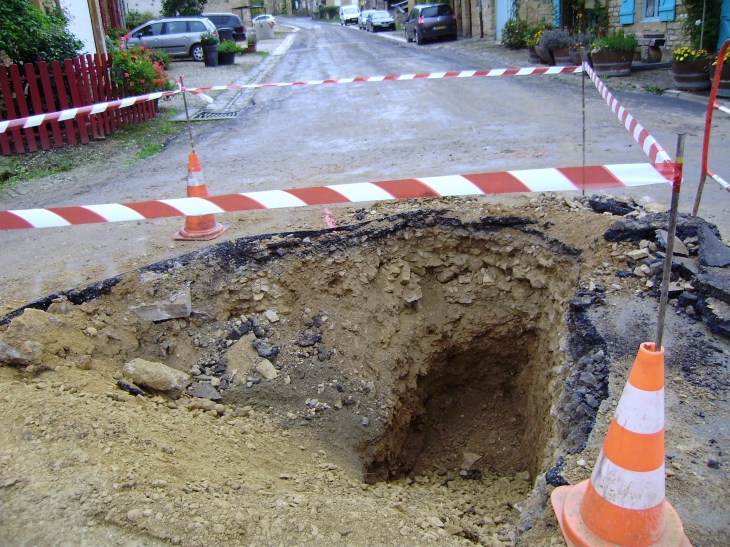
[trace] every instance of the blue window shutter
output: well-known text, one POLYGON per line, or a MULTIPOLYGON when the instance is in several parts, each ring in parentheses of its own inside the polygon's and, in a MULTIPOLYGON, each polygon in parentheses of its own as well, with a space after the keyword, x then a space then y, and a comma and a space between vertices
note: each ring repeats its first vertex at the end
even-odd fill
MULTIPOLYGON (((635 0, 621 0, 620 17, 620 24, 625 25, 632 24, 634 23, 635 5, 635 0)), ((673 2, 675 1, 671 0, 673 2)))
POLYGON ((561 28, 561 4, 560 0, 553 0, 553 24, 555 28, 561 28))
POLYGON ((673 21, 675 18, 675 10, 676 0, 659 0, 659 17, 660 21, 673 21))

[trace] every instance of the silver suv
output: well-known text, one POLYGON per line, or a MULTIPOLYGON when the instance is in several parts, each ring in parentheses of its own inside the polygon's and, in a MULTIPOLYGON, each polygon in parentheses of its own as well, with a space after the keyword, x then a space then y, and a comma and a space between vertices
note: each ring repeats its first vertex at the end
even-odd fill
POLYGON ((141 46, 162 49, 172 56, 185 57, 189 56, 198 61, 203 61, 203 48, 200 42, 201 33, 211 32, 217 35, 216 27, 210 20, 204 17, 167 17, 149 21, 130 31, 126 41, 128 46, 141 46))

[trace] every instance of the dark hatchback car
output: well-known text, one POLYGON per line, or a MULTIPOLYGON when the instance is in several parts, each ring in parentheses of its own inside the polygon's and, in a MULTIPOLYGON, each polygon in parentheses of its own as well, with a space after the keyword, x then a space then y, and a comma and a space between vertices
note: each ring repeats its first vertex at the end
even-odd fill
POLYGON ((207 18, 215 25, 216 29, 227 28, 233 29, 233 39, 236 41, 246 41, 245 27, 238 15, 230 13, 203 13, 202 16, 207 18))
POLYGON ((422 44, 425 40, 445 36, 457 40, 457 30, 456 17, 449 5, 445 3, 436 3, 434 4, 420 4, 415 6, 408 15, 404 23, 406 40, 410 42, 415 40, 418 45, 422 44))

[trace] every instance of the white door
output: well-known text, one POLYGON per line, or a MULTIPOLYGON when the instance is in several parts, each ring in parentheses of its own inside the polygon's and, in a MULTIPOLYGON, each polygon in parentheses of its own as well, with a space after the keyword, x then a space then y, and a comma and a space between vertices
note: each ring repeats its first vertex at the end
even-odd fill
POLYGON ((502 31, 507 21, 509 20, 510 16, 512 0, 496 0, 495 4, 496 6, 495 22, 496 26, 496 39, 499 41, 502 37, 502 31))

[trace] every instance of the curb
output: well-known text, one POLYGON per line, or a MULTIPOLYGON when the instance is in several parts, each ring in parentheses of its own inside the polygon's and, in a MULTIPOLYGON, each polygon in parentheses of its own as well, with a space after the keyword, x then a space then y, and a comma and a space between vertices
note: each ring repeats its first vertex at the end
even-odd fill
POLYGON ((706 105, 709 101, 709 97, 705 97, 697 95, 687 92, 676 90, 665 90, 662 95, 674 98, 706 105))

